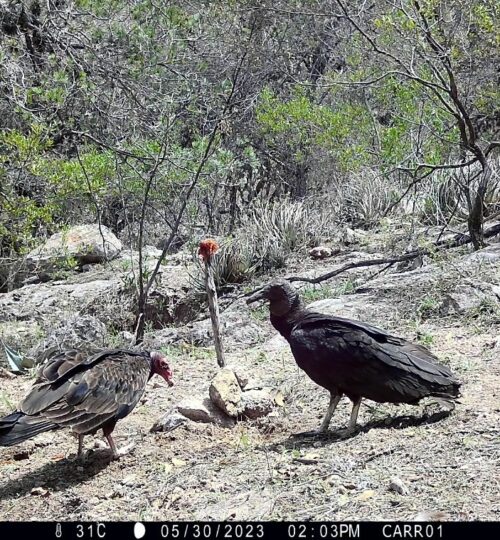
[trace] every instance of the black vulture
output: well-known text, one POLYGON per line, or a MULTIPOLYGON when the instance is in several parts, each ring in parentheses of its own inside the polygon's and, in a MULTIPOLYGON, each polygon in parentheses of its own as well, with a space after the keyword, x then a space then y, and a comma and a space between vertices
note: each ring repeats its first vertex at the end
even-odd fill
POLYGON ((111 434, 118 420, 128 415, 134 408, 143 394, 147 382, 155 373, 161 376, 172 386, 172 373, 165 357, 159 352, 141 352, 118 349, 101 350, 93 355, 86 355, 76 350, 64 351, 55 355, 40 367, 34 384, 30 391, 20 404, 18 410, 0 419, 0 446, 10 446, 18 444, 42 432, 69 426, 79 437, 78 457, 82 456, 83 436, 102 429, 115 458, 119 456, 111 434))
POLYGON ((354 430, 362 397, 379 402, 417 404, 423 397, 434 396, 451 403, 459 396, 460 383, 448 368, 438 363, 438 359, 425 347, 392 335, 383 330, 362 322, 310 311, 304 307, 296 290, 285 279, 278 279, 261 288, 247 299, 247 304, 264 299, 269 301, 270 319, 273 326, 288 342, 297 364, 314 382, 330 391, 330 404, 319 431, 326 432, 332 416, 342 396, 346 395, 353 403, 348 431, 354 430))

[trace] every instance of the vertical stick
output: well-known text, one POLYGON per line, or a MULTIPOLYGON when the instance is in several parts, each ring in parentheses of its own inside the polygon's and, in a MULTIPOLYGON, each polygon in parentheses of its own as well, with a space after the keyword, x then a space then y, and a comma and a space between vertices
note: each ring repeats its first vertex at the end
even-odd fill
POLYGON ((213 276, 212 259, 211 255, 208 255, 205 259, 205 286, 207 294, 213 333, 218 365, 221 367, 225 367, 225 360, 223 346, 220 332, 219 311, 216 288, 213 276))

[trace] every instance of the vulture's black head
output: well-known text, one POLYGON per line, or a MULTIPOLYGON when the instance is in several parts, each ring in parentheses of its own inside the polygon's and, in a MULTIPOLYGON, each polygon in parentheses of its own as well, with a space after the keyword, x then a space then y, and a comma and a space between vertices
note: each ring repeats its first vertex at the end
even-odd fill
POLYGON ((246 300, 247 304, 261 300, 268 300, 270 312, 276 316, 284 316, 292 309, 298 307, 300 303, 299 295, 287 280, 283 279, 277 279, 272 281, 255 292, 246 300))

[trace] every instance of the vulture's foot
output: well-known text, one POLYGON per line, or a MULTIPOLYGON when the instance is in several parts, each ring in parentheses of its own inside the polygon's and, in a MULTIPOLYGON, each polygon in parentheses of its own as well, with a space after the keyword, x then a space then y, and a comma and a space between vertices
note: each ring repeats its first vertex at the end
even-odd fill
POLYGON ((435 398, 424 406, 424 414, 429 415, 435 414, 438 412, 442 411, 450 413, 455 409, 456 405, 454 401, 450 399, 442 398, 435 398))
POLYGON ((355 435, 357 431, 356 426, 351 427, 350 425, 349 427, 342 429, 335 430, 334 435, 340 439, 347 439, 355 435))
POLYGON ((76 462, 77 461, 83 465, 83 464, 87 463, 90 452, 90 450, 85 450, 80 453, 79 452, 75 458, 76 462))
POLYGON ((115 457, 115 459, 119 459, 119 458, 124 456, 128 454, 135 448, 135 444, 133 443, 131 443, 121 448, 117 451, 117 455, 113 457, 115 457))
POLYGON ((135 447, 134 443, 130 443, 130 444, 118 450, 116 445, 111 435, 111 434, 107 435, 106 434, 106 438, 110 447, 112 453, 113 459, 117 460, 121 457, 126 455, 135 447))

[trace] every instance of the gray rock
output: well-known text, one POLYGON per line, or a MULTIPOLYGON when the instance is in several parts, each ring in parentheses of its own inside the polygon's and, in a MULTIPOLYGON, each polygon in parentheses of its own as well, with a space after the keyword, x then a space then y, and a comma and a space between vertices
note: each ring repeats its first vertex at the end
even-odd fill
POLYGON ((324 259, 332 256, 334 252, 335 251, 331 248, 324 246, 319 246, 312 248, 309 252, 309 254, 312 258, 317 259, 324 259))
POLYGON ((346 245, 352 244, 356 244, 362 241, 366 238, 367 234, 365 231, 358 229, 352 229, 347 227, 343 234, 343 240, 346 245))
POLYGON ((184 399, 179 403, 168 413, 157 420, 151 429, 152 432, 159 431, 171 431, 184 424, 189 420, 198 423, 209 423, 228 428, 234 427, 236 423, 235 419, 228 416, 213 404, 210 399, 193 397, 184 399))
POLYGON ((95 317, 88 315, 73 315, 59 322, 45 338, 37 346, 30 350, 30 356, 34 358, 40 357, 47 351, 51 350, 55 351, 72 348, 77 348, 82 350, 91 351, 106 346, 108 333, 105 324, 95 317))
POLYGON ((271 413, 274 407, 274 401, 270 394, 267 390, 261 389, 263 390, 251 390, 244 392, 242 397, 243 403, 243 407, 242 416, 251 419, 256 419, 267 415, 271 413))
POLYGON ((228 415, 234 418, 238 417, 243 411, 242 394, 242 390, 235 374, 232 370, 226 368, 219 371, 210 384, 209 392, 210 398, 215 405, 228 415))
POLYGON ((156 432, 163 431, 167 432, 172 431, 177 428, 186 423, 188 419, 180 413, 174 412, 170 412, 163 416, 156 421, 153 425, 150 430, 152 432, 156 432))
POLYGON ((499 301, 500 299, 500 285, 493 285, 492 288, 492 292, 499 301))
POLYGON ((2 367, 0 367, 0 378, 11 379, 13 379, 17 376, 10 372, 6 369, 2 367))
POLYGON ((364 321, 368 321, 383 308, 384 300, 368 294, 358 294, 354 295, 346 295, 336 298, 319 300, 311 303, 307 307, 313 311, 331 315, 344 317, 364 321))
POLYGON ((409 493, 409 491, 406 485, 400 478, 396 477, 392 477, 390 480, 389 488, 390 490, 402 495, 405 495, 409 493))
POLYGON ((31 251, 27 256, 27 262, 30 267, 40 270, 53 270, 63 265, 68 258, 75 258, 80 265, 97 263, 111 260, 117 256, 122 249, 122 242, 106 227, 92 224, 75 226, 66 231, 57 233, 52 236, 41 246, 31 251))
POLYGON ((500 243, 495 243, 473 253, 467 256, 465 260, 469 262, 496 263, 500 260, 500 243))
POLYGON ((447 315, 452 313, 463 314, 471 310, 479 307, 488 297, 485 293, 473 287, 465 286, 460 290, 447 294, 443 300, 440 309, 440 314, 447 315))
MULTIPOLYGON (((178 299, 172 308, 165 301, 162 306, 163 312, 171 310, 171 321, 176 324, 190 322, 185 326, 167 327, 154 333, 151 337, 158 346, 178 345, 188 343, 200 347, 213 347, 213 336, 210 318, 194 321, 198 316, 206 310, 205 306, 200 305, 199 299, 189 297, 185 295, 178 299)), ((255 345, 263 340, 269 331, 268 327, 259 324, 252 318, 249 309, 241 303, 235 302, 230 309, 222 312, 220 319, 225 348, 226 352, 244 349, 255 345)))

